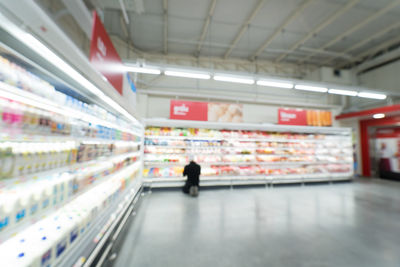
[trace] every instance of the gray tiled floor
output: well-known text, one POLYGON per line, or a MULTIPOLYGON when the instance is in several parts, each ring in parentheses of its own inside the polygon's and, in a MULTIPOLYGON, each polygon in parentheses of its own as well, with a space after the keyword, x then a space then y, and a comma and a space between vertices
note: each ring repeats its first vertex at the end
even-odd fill
POLYGON ((119 267, 138 266, 142 267, 175 266, 302 266, 400 266, 400 183, 378 180, 362 180, 352 183, 311 186, 296 186, 292 187, 213 190, 202 191, 198 198, 190 198, 177 191, 163 192, 155 192, 145 196, 137 216, 131 226, 124 244, 114 264, 119 267))

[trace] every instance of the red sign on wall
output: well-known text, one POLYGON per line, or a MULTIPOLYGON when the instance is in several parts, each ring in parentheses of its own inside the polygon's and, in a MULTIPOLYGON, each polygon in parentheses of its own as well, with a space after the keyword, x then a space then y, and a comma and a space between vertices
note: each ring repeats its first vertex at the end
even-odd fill
POLYGON ((122 62, 109 37, 101 21, 96 12, 93 13, 92 37, 90 51, 90 56, 89 58, 94 67, 102 74, 103 74, 116 90, 122 95, 123 89, 123 67, 122 62))
POLYGON ((207 121, 208 117, 208 103, 204 102, 181 101, 179 100, 171 100, 170 107, 170 119, 183 120, 188 120, 207 121))
POLYGON ((318 110, 310 110, 294 109, 278 108, 278 124, 289 125, 317 126, 332 126, 332 116, 330 111, 318 110))
POLYGON ((293 109, 289 109, 279 108, 278 111, 278 124, 289 125, 307 125, 307 114, 306 110, 293 109))

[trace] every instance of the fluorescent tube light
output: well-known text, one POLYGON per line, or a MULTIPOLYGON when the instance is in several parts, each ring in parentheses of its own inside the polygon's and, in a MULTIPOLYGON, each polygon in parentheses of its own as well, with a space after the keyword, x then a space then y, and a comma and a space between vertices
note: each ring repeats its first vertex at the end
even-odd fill
POLYGON ((205 73, 190 72, 180 71, 171 70, 167 70, 163 73, 168 76, 181 77, 187 78, 202 79, 210 79, 212 75, 205 73))
POLYGON ((258 80, 257 83, 257 85, 263 86, 274 87, 289 89, 292 89, 294 85, 292 83, 284 82, 269 81, 265 80, 258 80))
POLYGON ((300 90, 316 92, 319 92, 324 93, 328 91, 328 89, 324 87, 320 87, 314 86, 305 85, 297 84, 296 86, 295 84, 295 89, 300 90))
POLYGON ((383 94, 372 93, 366 92, 361 92, 356 96, 364 98, 379 99, 381 100, 386 99, 387 96, 383 94))
POLYGON ((376 113, 378 114, 374 114, 373 117, 375 119, 380 119, 385 117, 385 114, 381 113, 376 113))
POLYGON ((156 68, 144 67, 133 66, 125 65, 125 70, 129 72, 140 73, 149 74, 153 74, 157 75, 161 74, 161 70, 156 68))
POLYGON ((343 95, 350 96, 355 96, 359 93, 356 91, 347 90, 337 89, 330 89, 329 88, 328 93, 333 94, 343 95))
POLYGON ((217 81, 230 82, 235 83, 250 84, 248 85, 254 84, 255 80, 249 77, 231 76, 224 75, 220 74, 215 74, 217 75, 214 75, 213 79, 217 81))

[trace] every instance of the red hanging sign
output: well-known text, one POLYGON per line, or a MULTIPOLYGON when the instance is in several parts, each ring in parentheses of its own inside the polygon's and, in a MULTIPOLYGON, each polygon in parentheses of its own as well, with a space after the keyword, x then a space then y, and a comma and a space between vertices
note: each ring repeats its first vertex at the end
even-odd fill
POLYGON ((93 15, 92 35, 90 51, 90 61, 97 70, 106 77, 109 83, 122 95, 123 89, 123 74, 124 74, 122 62, 109 37, 100 19, 94 10, 93 15))

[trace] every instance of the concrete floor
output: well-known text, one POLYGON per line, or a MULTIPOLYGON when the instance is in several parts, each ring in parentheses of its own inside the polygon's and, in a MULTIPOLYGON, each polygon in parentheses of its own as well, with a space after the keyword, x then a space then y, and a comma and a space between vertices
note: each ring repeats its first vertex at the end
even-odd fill
POLYGON ((400 183, 381 180, 362 180, 351 183, 264 188, 213 190, 203 190, 197 198, 191 198, 176 191, 154 192, 145 196, 138 213, 131 226, 123 246, 116 259, 115 266, 121 267, 136 266, 144 267, 215 266, 221 267, 250 266, 378 266, 400 266, 400 183))

